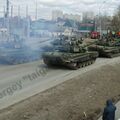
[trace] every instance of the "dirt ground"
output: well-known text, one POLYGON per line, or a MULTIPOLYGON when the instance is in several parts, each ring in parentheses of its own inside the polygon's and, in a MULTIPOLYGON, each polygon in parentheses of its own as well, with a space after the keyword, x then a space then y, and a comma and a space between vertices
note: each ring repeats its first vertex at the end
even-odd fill
POLYGON ((0 120, 97 120, 97 118, 102 112, 104 106, 107 99, 113 99, 114 101, 115 102, 119 100, 120 96, 120 64, 115 64, 117 65, 107 65, 103 67, 93 70, 68 81, 46 91, 41 93, 10 107, 1 111, 0 112, 0 120))

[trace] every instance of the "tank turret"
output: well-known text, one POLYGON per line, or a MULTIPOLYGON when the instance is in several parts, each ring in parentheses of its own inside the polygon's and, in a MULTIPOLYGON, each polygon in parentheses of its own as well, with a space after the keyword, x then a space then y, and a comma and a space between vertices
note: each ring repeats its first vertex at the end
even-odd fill
POLYGON ((62 65, 67 67, 71 69, 77 69, 83 67, 84 67, 91 64, 95 61, 98 56, 98 52, 90 52, 87 50, 87 46, 83 45, 80 39, 74 38, 76 37, 72 37, 70 38, 63 43, 65 44, 60 45, 55 51, 51 52, 47 52, 43 53, 43 59, 44 63, 48 65, 48 66, 51 65, 57 65, 61 66, 62 65))

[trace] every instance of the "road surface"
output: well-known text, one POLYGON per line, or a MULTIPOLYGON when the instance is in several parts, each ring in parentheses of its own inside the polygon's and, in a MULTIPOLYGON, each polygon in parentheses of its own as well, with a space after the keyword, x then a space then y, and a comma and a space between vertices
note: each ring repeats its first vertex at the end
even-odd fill
POLYGON ((47 68, 42 61, 33 62, 31 63, 18 65, 12 66, 0 66, 0 78, 1 76, 0 83, 0 109, 6 108, 7 107, 18 102, 36 94, 50 88, 59 84, 65 81, 75 77, 79 75, 89 71, 105 65, 107 64, 116 63, 120 63, 120 57, 115 58, 111 59, 98 58, 94 64, 84 68, 77 70, 70 70, 63 68, 47 68), (37 73, 38 70, 43 72, 44 69, 44 74, 42 74, 42 73, 37 76, 36 77, 34 73, 38 74, 37 73), (32 80, 31 78, 32 76, 32 80))

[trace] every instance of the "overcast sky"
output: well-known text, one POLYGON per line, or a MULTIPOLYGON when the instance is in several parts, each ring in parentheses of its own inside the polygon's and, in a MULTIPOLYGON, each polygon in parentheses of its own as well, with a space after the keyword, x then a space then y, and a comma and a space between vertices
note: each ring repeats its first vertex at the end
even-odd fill
MULTIPOLYGON (((37 1, 38 11, 38 16, 44 18, 51 18, 51 14, 52 10, 60 10, 64 12, 65 13, 81 14, 82 12, 87 11, 93 11, 97 14, 98 14, 99 8, 100 6, 101 10, 100 10, 102 14, 106 14, 104 13, 111 15, 113 14, 118 5, 120 5, 120 0, 15 0, 10 0, 10 5, 13 5, 14 7, 14 14, 17 15, 18 13, 18 7, 20 4, 20 14, 23 16, 25 16, 26 10, 26 6, 28 5, 29 16, 30 14, 34 19, 35 14, 35 10, 36 2, 37 1)), ((6 5, 6 0, 0 0, 0 14, 2 14, 4 6, 6 5)))

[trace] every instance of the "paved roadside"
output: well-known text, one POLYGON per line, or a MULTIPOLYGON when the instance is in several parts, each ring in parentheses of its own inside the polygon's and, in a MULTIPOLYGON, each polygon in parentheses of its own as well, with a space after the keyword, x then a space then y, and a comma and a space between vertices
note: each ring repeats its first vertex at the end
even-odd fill
POLYGON ((120 120, 120 103, 119 101, 116 105, 117 109, 116 114, 116 120, 120 120))
POLYGON ((1 68, 0 66, 0 77, 3 79, 0 79, 0 94, 2 99, 0 99, 0 109, 2 109, 14 104, 41 92, 53 87, 66 81, 75 78, 75 77, 83 74, 92 70, 97 69, 105 65, 110 65, 119 64, 120 62, 120 57, 117 57, 112 59, 98 58, 95 63, 91 65, 84 68, 79 69, 75 71, 73 70, 65 69, 49 68, 49 72, 44 76, 40 76, 33 80, 27 79, 22 79, 23 77, 28 75, 32 75, 32 73, 36 72, 36 67, 37 69, 39 65, 41 69, 46 67, 43 65, 45 64, 41 61, 38 61, 30 63, 18 65, 12 66, 4 66, 1 68), (20 84, 20 87, 17 85, 20 84), (14 87, 15 85, 15 89, 14 87))
MULTIPOLYGON (((4 97, 0 102, 0 106, 5 105, 7 105, 4 103, 12 103, 17 97, 19 101, 22 97, 22 99, 27 99, 17 103, 15 100, 14 102, 18 104, 16 104, 9 107, 3 110, 0 110, 0 120, 77 120, 84 117, 85 113, 89 120, 93 120, 99 112, 104 106, 105 100, 112 98, 115 96, 115 100, 118 98, 116 98, 120 93, 120 57, 116 58, 110 59, 97 59, 97 60, 94 64, 78 70, 77 71, 73 71, 65 69, 59 68, 49 68, 49 71, 44 78, 42 76, 38 79, 32 81, 26 80, 22 82, 23 89, 19 90, 20 91, 15 91, 13 95, 4 97), (45 91, 43 92, 39 93, 41 92, 39 91, 45 91), (66 80, 70 80, 71 81, 66 81, 66 80), (48 89, 50 90, 45 90, 48 89)), ((1 75, 3 79, 4 76, 4 81, 2 78, 1 81, 0 88, 2 91, 1 87, 5 86, 7 81, 7 85, 10 80, 17 80, 14 78, 11 79, 10 74, 12 77, 12 74, 18 78, 26 71, 34 70, 33 67, 36 68, 38 63, 34 64, 31 63, 32 65, 25 66, 18 69, 11 69, 13 70, 4 69, 5 73, 2 72, 3 68, 1 71, 1 75), (19 73, 20 70, 23 73, 19 73), (8 78, 6 81, 6 77, 8 78)), ((14 90, 14 84, 12 90, 14 90)), ((4 91, 1 93, 5 93, 4 91)), ((31 76, 30 72, 29 75, 31 76)))

